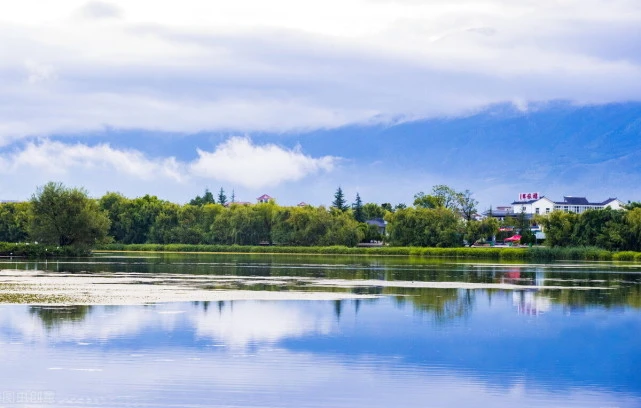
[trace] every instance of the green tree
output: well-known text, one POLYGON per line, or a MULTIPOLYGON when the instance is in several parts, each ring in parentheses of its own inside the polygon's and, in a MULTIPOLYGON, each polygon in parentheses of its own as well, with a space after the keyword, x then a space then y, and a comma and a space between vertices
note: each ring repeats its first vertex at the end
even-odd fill
POLYGON ((518 229, 521 236, 520 243, 526 245, 535 243, 536 239, 534 234, 531 229, 531 222, 523 211, 518 215, 518 229))
POLYGON ((108 193, 99 200, 100 209, 106 210, 111 221, 110 234, 117 242, 125 244, 138 244, 152 242, 149 237, 151 229, 155 222, 157 217, 168 202, 159 199, 155 196, 147 195, 133 199, 129 199, 117 193, 108 193))
POLYGON ((192 244, 197 242, 192 241, 182 242, 180 232, 185 229, 193 226, 191 225, 181 225, 179 218, 179 214, 182 208, 194 209, 196 211, 201 207, 198 205, 187 205, 183 207, 173 203, 166 202, 162 202, 158 212, 155 216, 152 224, 149 229, 147 236, 147 242, 152 243, 164 244, 177 243, 188 243, 192 244))
POLYGON ((431 209, 444 207, 444 201, 442 197, 438 197, 433 195, 427 195, 423 192, 419 192, 414 196, 414 200, 413 205, 418 208, 431 208, 431 209))
POLYGON ((334 200, 331 207, 336 209, 339 211, 343 212, 347 211, 349 207, 347 206, 345 198, 341 187, 339 186, 334 196, 334 200))
POLYGON ((357 192, 355 201, 352 208, 353 208, 353 213, 354 219, 358 222, 364 222, 365 220, 365 216, 363 208, 363 204, 359 194, 357 192))
MULTIPOLYGON (((461 207, 462 193, 457 192, 449 186, 443 185, 437 185, 432 188, 431 194, 427 195, 421 191, 414 196, 414 206, 422 208, 446 208, 451 210, 460 211, 461 207)), ((469 191, 467 191, 468 195, 469 191)))
POLYGON ((472 193, 468 190, 462 191, 464 192, 457 193, 458 208, 465 219, 468 221, 472 220, 477 210, 478 201, 473 198, 472 193))
POLYGON ((487 217, 480 221, 472 220, 467 221, 465 225, 465 239, 469 242, 470 246, 480 240, 485 241, 491 240, 499 232, 499 221, 496 219, 491 217, 487 217))
POLYGON ((0 242, 23 242, 27 240, 30 220, 30 202, 9 202, 7 203, 0 203, 0 242))
POLYGON ((553 247, 560 246, 568 246, 575 245, 574 230, 578 220, 578 215, 573 213, 569 213, 561 211, 554 211, 547 216, 541 219, 541 222, 544 227, 546 236, 545 245, 553 247))
POLYGON ((576 245, 587 246, 596 246, 613 251, 627 249, 627 239, 629 232, 624 210, 614 210, 609 207, 604 209, 588 210, 579 215, 573 233, 573 240, 576 245))
POLYGON ((213 195, 209 190, 210 189, 205 189, 205 192, 203 196, 197 196, 188 203, 191 205, 201 206, 203 205, 216 203, 216 201, 213 195))
POLYGON ((383 218, 388 211, 392 213, 390 205, 390 210, 388 210, 381 205, 374 203, 367 203, 363 205, 363 214, 365 220, 369 220, 377 218, 383 218))
POLYGON ((399 209, 393 213, 388 213, 386 217, 390 244, 398 246, 446 247, 462 246, 463 240, 464 225, 459 215, 451 209, 441 208, 413 208, 399 209))
POLYGON ((218 196, 218 203, 224 206, 225 205, 227 204, 227 196, 226 196, 223 188, 221 186, 218 196))
POLYGON ((95 244, 106 240, 110 222, 106 213, 100 209, 97 201, 88 198, 85 189, 67 188, 61 183, 50 182, 43 186, 38 188, 31 200, 32 220, 30 227, 30 235, 33 240, 44 243, 62 246, 73 245, 73 246, 90 247, 95 244))
POLYGON ((636 251, 641 251, 641 206, 630 209, 625 215, 626 221, 628 225, 628 230, 627 245, 628 249, 636 251))

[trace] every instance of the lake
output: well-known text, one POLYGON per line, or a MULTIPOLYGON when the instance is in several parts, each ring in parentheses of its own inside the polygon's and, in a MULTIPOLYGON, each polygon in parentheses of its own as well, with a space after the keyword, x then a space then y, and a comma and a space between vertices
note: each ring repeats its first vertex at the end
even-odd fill
POLYGON ((0 357, 0 406, 119 407, 380 407, 407 406, 436 407, 641 407, 641 265, 590 262, 580 263, 519 264, 385 257, 102 253, 88 259, 40 262, 0 258, 0 357), (97 296, 113 290, 126 294, 129 287, 151 295, 162 289, 165 301, 117 305, 123 297, 97 296), (59 305, 47 290, 61 290, 84 278, 77 305, 59 305), (54 299, 53 304, 9 304, 27 293, 44 301, 54 299), (180 290, 183 302, 165 296, 180 290), (96 299, 109 300, 96 305, 96 299))

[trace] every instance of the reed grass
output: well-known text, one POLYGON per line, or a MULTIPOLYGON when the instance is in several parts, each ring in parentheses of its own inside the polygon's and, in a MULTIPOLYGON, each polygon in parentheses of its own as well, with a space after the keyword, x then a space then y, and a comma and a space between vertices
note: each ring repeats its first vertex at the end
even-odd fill
POLYGON ((91 250, 88 248, 82 248, 71 246, 59 247, 40 244, 20 243, 12 243, 0 242, 0 256, 5 257, 45 258, 81 257, 91 255, 91 250))
POLYGON ((307 247, 293 246, 250 246, 228 245, 148 244, 110 244, 101 246, 97 249, 109 251, 145 251, 168 252, 186 252, 279 254, 360 255, 405 256, 433 258, 446 258, 521 261, 537 261, 541 262, 563 260, 586 261, 616 261, 641 262, 641 252, 612 252, 596 247, 520 247, 479 247, 440 248, 418 247, 357 247, 335 246, 311 246, 307 247))

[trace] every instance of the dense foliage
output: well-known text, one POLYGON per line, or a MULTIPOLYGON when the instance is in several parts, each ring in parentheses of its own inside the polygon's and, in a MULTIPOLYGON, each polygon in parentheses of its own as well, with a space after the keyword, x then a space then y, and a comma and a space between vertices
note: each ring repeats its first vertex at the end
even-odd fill
POLYGON ((628 210, 615 210, 608 208, 596 210, 589 210, 579 214, 555 211, 545 217, 540 217, 539 221, 544 225, 546 236, 546 245, 553 247, 563 247, 594 246, 612 251, 641 251, 641 208, 633 207, 628 210))
MULTIPOLYGON (((435 186, 430 195, 416 194, 414 206, 368 203, 363 203, 359 194, 352 208, 346 204, 341 188, 337 189, 332 207, 280 206, 273 201, 251 205, 231 202, 224 205, 226 197, 222 188, 217 201, 209 190, 184 205, 169 202, 150 195, 131 199, 120 194, 111 192, 98 199, 89 199, 83 189, 67 188, 58 183, 49 183, 39 189, 29 202, 0 203, 0 242, 49 244, 58 247, 86 248, 111 242, 120 245, 152 244, 163 245, 219 246, 224 249, 233 246, 326 247, 335 248, 355 247, 359 242, 384 240, 390 246, 414 248, 454 248, 480 241, 486 241, 499 234, 499 221, 490 217, 478 222, 474 217, 476 203, 469 191, 457 192, 446 186, 435 186), (387 222, 386 234, 380 232, 382 219, 387 222)), ((641 251, 641 206, 632 205, 626 210, 594 210, 579 214, 556 212, 534 220, 544 226, 549 247, 587 247, 610 251, 641 251)), ((502 222, 513 226, 511 234, 521 231, 522 243, 530 238, 529 220, 518 217, 502 222)), ((580 251, 580 255, 565 251, 563 256, 607 258, 603 253, 593 255, 594 249, 580 251)), ((561 252, 538 252, 536 258, 557 258, 561 252)), ((621 252, 621 258, 636 258, 635 254, 621 252)))
POLYGON ((279 206, 273 201, 251 205, 226 202, 226 195, 221 187, 217 201, 209 190, 191 200, 189 204, 180 205, 148 195, 132 199, 111 191, 97 200, 88 199, 83 189, 69 189, 58 183, 50 183, 38 190, 29 203, 0 203, 0 241, 13 242, 37 241, 62 246, 86 246, 108 241, 121 244, 248 245, 325 246, 354 246, 361 242, 386 240, 388 235, 381 232, 380 227, 383 217, 389 221, 389 240, 392 245, 450 247, 462 246, 464 238, 491 237, 495 228, 473 221, 465 221, 455 209, 443 207, 433 208, 408 208, 400 204, 393 208, 390 204, 363 203, 358 193, 353 207, 348 206, 341 188, 337 188, 332 207, 297 206, 293 207, 279 206), (367 220, 377 220, 375 224, 368 224, 367 220))
POLYGON ((61 184, 51 182, 38 189, 31 199, 29 231, 29 236, 35 241, 51 245, 66 246, 90 247, 98 243, 104 242, 109 226, 109 221, 104 211, 100 210, 96 201, 88 198, 84 190, 75 188, 71 189, 65 187, 61 184))

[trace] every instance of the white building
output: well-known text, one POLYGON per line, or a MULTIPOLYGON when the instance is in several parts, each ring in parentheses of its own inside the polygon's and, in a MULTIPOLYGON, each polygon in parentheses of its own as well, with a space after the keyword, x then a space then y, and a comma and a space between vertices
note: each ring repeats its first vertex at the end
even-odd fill
POLYGON ((610 208, 615 210, 622 209, 625 204, 621 201, 615 198, 610 198, 602 202, 590 202, 584 197, 563 196, 564 200, 555 202, 543 196, 539 197, 541 198, 528 200, 516 201, 512 203, 512 210, 514 214, 519 214, 522 212, 529 215, 548 214, 556 210, 580 214, 587 210, 594 209, 599 209, 610 208))
POLYGON ((523 213, 531 215, 548 214, 555 210, 555 204, 556 203, 544 196, 540 197, 541 198, 522 201, 516 201, 512 203, 512 213, 517 214, 523 213))

